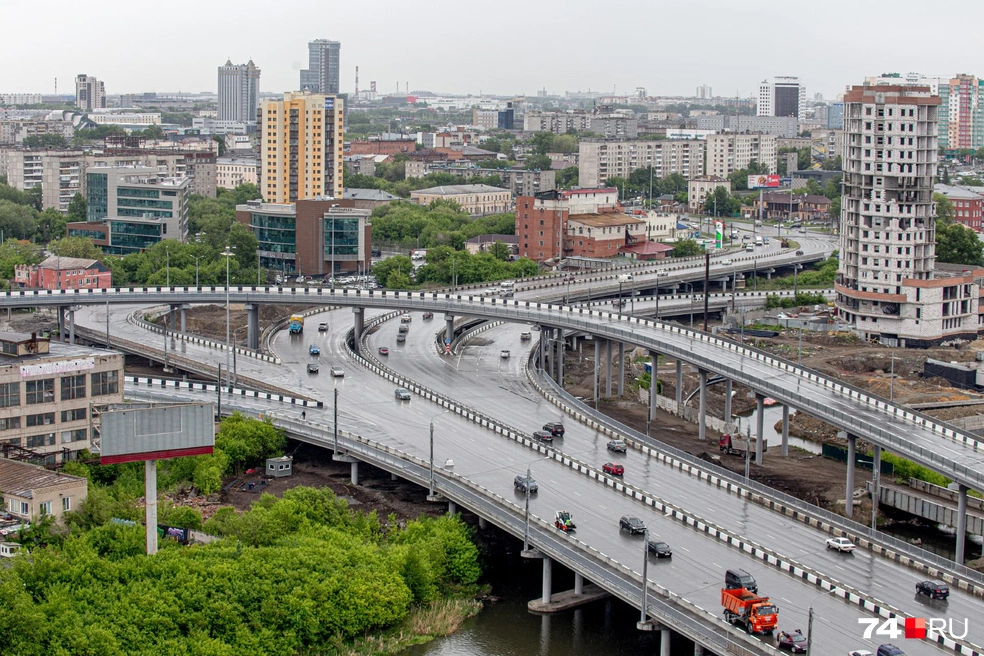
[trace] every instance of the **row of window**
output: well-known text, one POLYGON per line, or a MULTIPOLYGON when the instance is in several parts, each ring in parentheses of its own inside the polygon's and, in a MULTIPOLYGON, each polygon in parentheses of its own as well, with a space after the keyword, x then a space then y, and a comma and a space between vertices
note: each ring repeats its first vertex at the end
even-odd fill
MULTIPOLYGON (((31 449, 53 446, 56 444, 56 432, 47 433, 27 436, 23 438, 18 437, 5 439, 1 442, 5 444, 31 449)), ((84 441, 88 439, 88 428, 82 428, 73 430, 61 431, 61 444, 67 444, 84 441)))
MULTIPOLYGON (((28 517, 30 512, 29 503, 11 498, 8 502, 7 508, 9 513, 20 516, 28 517)), ((41 515, 52 515, 52 501, 45 501, 38 504, 38 510, 41 515)), ((70 496, 64 496, 61 498, 62 510, 66 512, 72 510, 72 501, 70 496)))
MULTIPOLYGON (((53 425, 56 419, 56 413, 43 413, 28 415, 24 418, 24 425, 29 428, 38 426, 53 425)), ((60 417, 62 423, 73 422, 86 419, 87 412, 87 408, 78 408, 74 409, 62 411, 60 417)), ((20 429, 22 426, 22 419, 19 415, 14 417, 0 418, 0 431, 20 429)))
MULTIPOLYGON (((45 379, 24 381, 24 400, 27 406, 55 402, 55 377, 45 379)), ((119 376, 117 370, 90 374, 92 397, 119 393, 119 376)), ((60 377, 60 396, 62 401, 86 398, 86 374, 60 377)), ((21 382, 0 384, 0 407, 16 407, 21 405, 21 382)))

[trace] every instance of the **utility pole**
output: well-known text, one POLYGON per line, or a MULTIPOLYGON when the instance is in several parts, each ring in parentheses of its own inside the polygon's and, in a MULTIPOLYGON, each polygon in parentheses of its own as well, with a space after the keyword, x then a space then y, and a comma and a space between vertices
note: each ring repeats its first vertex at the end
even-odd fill
POLYGON ((338 401, 339 391, 337 387, 334 390, 333 417, 333 451, 336 455, 338 452, 338 401))
POLYGON ((703 329, 706 333, 708 329, 709 280, 709 253, 705 251, 705 261, 704 284, 704 308, 703 329))
POLYGON ((430 423, 429 450, 429 497, 434 497, 434 425, 432 420, 430 423))
POLYGON ((643 531, 643 553, 644 557, 642 573, 642 589, 641 591, 642 601, 640 623, 640 628, 648 622, 648 550, 649 539, 648 526, 643 531))

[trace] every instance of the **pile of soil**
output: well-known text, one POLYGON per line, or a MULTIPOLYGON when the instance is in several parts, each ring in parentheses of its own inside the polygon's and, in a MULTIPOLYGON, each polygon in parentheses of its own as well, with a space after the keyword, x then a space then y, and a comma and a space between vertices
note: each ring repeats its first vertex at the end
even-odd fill
MULTIPOLYGON (((222 305, 206 305, 192 307, 186 311, 186 332, 215 340, 224 341, 226 337, 226 308, 222 305)), ((272 305, 259 305, 259 317, 261 333, 269 326, 287 318, 292 314, 301 312, 310 308, 310 306, 272 305)), ((229 323, 231 330, 247 325, 247 313, 242 304, 232 304, 230 308, 229 323)), ((165 323, 165 316, 161 315, 152 322, 163 327, 165 323)), ((240 342, 245 340, 245 331, 240 331, 240 342)), ((171 331, 181 327, 179 323, 175 326, 170 326, 171 331)), ((176 317, 176 323, 181 320, 176 317)))

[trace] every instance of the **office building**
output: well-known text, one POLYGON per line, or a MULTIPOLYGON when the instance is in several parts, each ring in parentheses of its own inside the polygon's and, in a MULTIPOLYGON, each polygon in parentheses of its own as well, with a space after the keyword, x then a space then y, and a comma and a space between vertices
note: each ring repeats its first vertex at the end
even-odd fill
POLYGON ((236 220, 249 228, 259 241, 260 266, 289 275, 324 276, 367 272, 371 265, 371 227, 368 220, 372 210, 355 207, 356 201, 323 197, 303 200, 286 204, 252 201, 236 207, 236 220))
POLYGON ((843 130, 843 124, 844 106, 842 102, 835 102, 827 107, 826 126, 828 129, 839 130, 843 130))
POLYGON ((845 94, 842 216, 839 269, 835 288, 838 313, 865 341, 878 341, 892 346, 925 347, 953 339, 976 339, 980 329, 979 298, 984 269, 935 263, 935 206, 933 200, 933 183, 937 172, 938 122, 942 101, 927 87, 894 85, 854 86, 845 94))
POLYGON ((225 65, 218 67, 218 110, 217 117, 218 121, 229 121, 249 123, 255 123, 257 110, 259 106, 260 71, 250 58, 247 64, 233 65, 229 59, 225 65))
POLYGON ((615 177, 627 178, 635 170, 652 166, 654 170, 654 177, 659 179, 676 172, 687 179, 704 174, 704 142, 677 140, 650 141, 585 139, 580 141, 578 158, 579 184, 587 188, 594 188, 604 184, 609 179, 615 177))
POLYGON ((707 150, 706 161, 707 175, 725 178, 735 171, 746 169, 752 161, 765 165, 770 173, 777 172, 777 157, 779 139, 776 135, 727 133, 707 136, 706 141, 707 150))
POLYGON ((984 146, 984 80, 971 75, 961 74, 939 84, 939 94, 942 104, 940 114, 940 146, 949 150, 971 149, 976 150, 984 146))
POLYGON ((786 117, 793 117, 801 120, 805 118, 806 89, 800 82, 798 77, 776 77, 771 80, 763 80, 759 87, 757 110, 757 116, 786 117))
POLYGON ((79 74, 76 78, 76 105, 82 110, 87 112, 99 109, 104 109, 107 107, 104 83, 91 76, 84 74, 79 74))
POLYGON ((518 237, 518 253, 520 257, 528 257, 538 261, 553 260, 563 256, 563 235, 567 233, 568 218, 572 215, 584 214, 621 213, 621 207, 618 201, 618 190, 614 188, 603 189, 549 190, 516 199, 515 220, 515 233, 518 237))
POLYGON ((265 100, 261 106, 261 120, 258 130, 260 141, 259 191, 268 202, 282 204, 321 196, 342 197, 344 168, 343 163, 344 122, 343 115, 343 100, 334 96, 301 92, 289 92, 280 100, 265 100))
POLYGON ((312 41, 308 43, 309 57, 309 68, 300 70, 300 91, 314 94, 329 95, 338 95, 340 91, 340 42, 321 39, 312 41))
POLYGON ((464 185, 447 185, 411 191, 411 202, 421 205, 428 205, 435 200, 443 200, 456 203, 464 212, 474 215, 482 215, 506 212, 510 210, 512 197, 509 190, 482 184, 468 184, 464 185))
POLYGON ((14 284, 23 289, 66 290, 112 288, 112 272, 97 259, 51 256, 39 264, 23 265, 14 265, 14 284))
POLYGON ((3 431, 4 452, 7 457, 49 464, 75 459, 80 450, 92 448, 90 406, 123 402, 123 355, 115 352, 69 344, 53 343, 34 334, 0 333, 0 427, 3 431))

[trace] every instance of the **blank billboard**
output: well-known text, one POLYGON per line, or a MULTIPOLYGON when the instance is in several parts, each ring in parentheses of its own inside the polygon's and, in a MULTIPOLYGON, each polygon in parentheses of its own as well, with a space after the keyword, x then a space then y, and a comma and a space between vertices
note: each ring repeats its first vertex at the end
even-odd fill
POLYGON ((101 413, 101 464, 114 464, 126 462, 166 459, 175 457, 212 454, 215 442, 214 409, 211 403, 117 406, 101 413))

